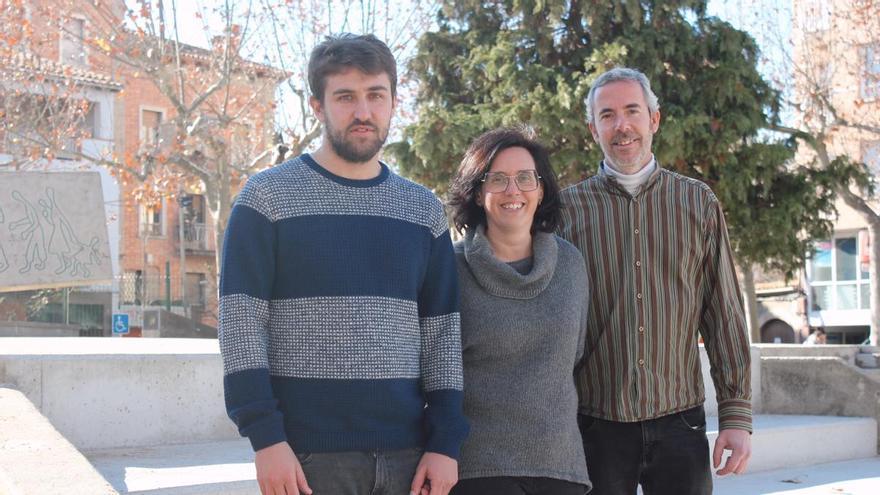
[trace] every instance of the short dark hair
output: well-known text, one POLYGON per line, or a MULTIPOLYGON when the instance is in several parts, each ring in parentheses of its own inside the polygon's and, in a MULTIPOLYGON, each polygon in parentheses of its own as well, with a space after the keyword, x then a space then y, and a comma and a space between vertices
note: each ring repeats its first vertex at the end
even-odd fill
POLYGON ((526 126, 510 128, 500 128, 486 132, 475 139, 468 148, 452 181, 447 196, 447 202, 455 229, 463 233, 465 229, 471 229, 486 223, 485 211, 476 201, 483 177, 489 171, 496 156, 505 149, 519 147, 526 149, 533 158, 537 172, 543 185, 543 198, 536 211, 532 226, 532 231, 554 232, 559 222, 560 212, 560 190, 550 163, 548 152, 537 139, 534 130, 526 126))
POLYGON ((323 102, 327 76, 341 73, 351 68, 355 68, 366 74, 373 75, 385 73, 389 76, 392 96, 396 98, 397 74, 397 69, 394 57, 387 45, 372 34, 356 35, 349 33, 344 33, 337 35, 327 36, 324 41, 317 45, 312 51, 308 65, 308 79, 312 96, 323 102))

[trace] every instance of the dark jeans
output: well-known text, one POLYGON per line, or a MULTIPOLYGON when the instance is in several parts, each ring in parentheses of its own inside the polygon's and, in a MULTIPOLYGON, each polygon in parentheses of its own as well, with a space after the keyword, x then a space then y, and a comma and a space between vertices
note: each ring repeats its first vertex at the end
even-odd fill
POLYGON ((458 482, 449 495, 584 495, 587 491, 587 486, 562 480, 538 477, 489 477, 462 480, 458 482))
POLYGON ((404 449, 388 451, 313 453, 296 453, 297 457, 301 464, 307 481, 314 495, 406 495, 410 493, 410 488, 418 464, 422 455, 422 449, 404 449))
POLYGON ((702 406, 647 421, 627 423, 609 421, 579 414, 579 422, 591 481, 594 485, 590 495, 634 495, 640 483, 645 495, 711 495, 712 489, 708 440, 706 436, 705 412, 702 406))

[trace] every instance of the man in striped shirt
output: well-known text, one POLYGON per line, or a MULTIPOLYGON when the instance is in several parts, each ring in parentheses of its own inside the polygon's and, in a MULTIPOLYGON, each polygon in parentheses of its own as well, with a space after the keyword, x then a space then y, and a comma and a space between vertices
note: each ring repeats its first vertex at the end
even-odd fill
POLYGON ((720 431, 711 460, 718 469, 724 450, 733 451, 718 474, 743 473, 750 455, 751 412, 749 341, 724 218, 719 202, 707 185, 662 168, 651 152, 652 137, 660 123, 659 105, 646 76, 634 69, 616 68, 601 75, 591 88, 586 103, 589 128, 605 154, 597 175, 563 191, 562 236, 576 245, 585 257, 590 281, 589 320, 584 363, 577 377, 580 398, 579 419, 594 495, 634 494, 640 483, 645 494, 711 494, 712 486, 703 404, 705 397, 700 368, 698 337, 704 341, 718 398, 720 431))

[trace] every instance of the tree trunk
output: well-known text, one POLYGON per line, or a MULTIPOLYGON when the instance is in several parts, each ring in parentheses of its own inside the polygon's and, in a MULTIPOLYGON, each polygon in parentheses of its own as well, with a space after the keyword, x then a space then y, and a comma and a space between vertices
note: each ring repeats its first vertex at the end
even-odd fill
POLYGON ((228 181, 224 180, 218 187, 218 209, 215 222, 216 242, 216 262, 218 281, 219 288, 219 275, 220 275, 225 233, 228 223, 233 201, 233 191, 228 181))
POLYGON ((839 195, 846 204, 858 212, 867 222, 870 245, 870 261, 869 266, 871 322, 869 336, 869 343, 873 346, 878 346, 878 333, 880 333, 880 216, 871 207, 866 200, 847 189, 839 190, 839 195))
POLYGON ((871 324, 869 339, 870 346, 876 346, 880 345, 878 341, 878 334, 880 334, 880 271, 880 233, 880 219, 875 214, 873 221, 869 222, 868 227, 870 250, 869 278, 870 282, 870 292, 871 324))
POLYGON ((742 294, 744 299, 744 306, 746 313, 746 319, 752 343, 761 343, 761 338, 760 329, 758 323, 758 306, 754 281, 753 264, 741 265, 742 278, 743 280, 742 294))

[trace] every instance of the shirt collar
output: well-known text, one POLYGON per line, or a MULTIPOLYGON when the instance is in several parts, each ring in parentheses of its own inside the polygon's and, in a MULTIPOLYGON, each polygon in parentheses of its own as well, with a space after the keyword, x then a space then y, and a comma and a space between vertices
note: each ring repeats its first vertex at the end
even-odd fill
MULTIPOLYGON (((600 163, 597 174, 602 182, 610 189, 618 191, 628 196, 631 196, 627 190, 619 183, 613 173, 608 171, 603 159, 600 163)), ((660 163, 652 153, 652 159, 646 167, 650 167, 653 163, 655 166, 653 171, 640 189, 637 196, 649 189, 657 180, 662 170, 660 163)))

